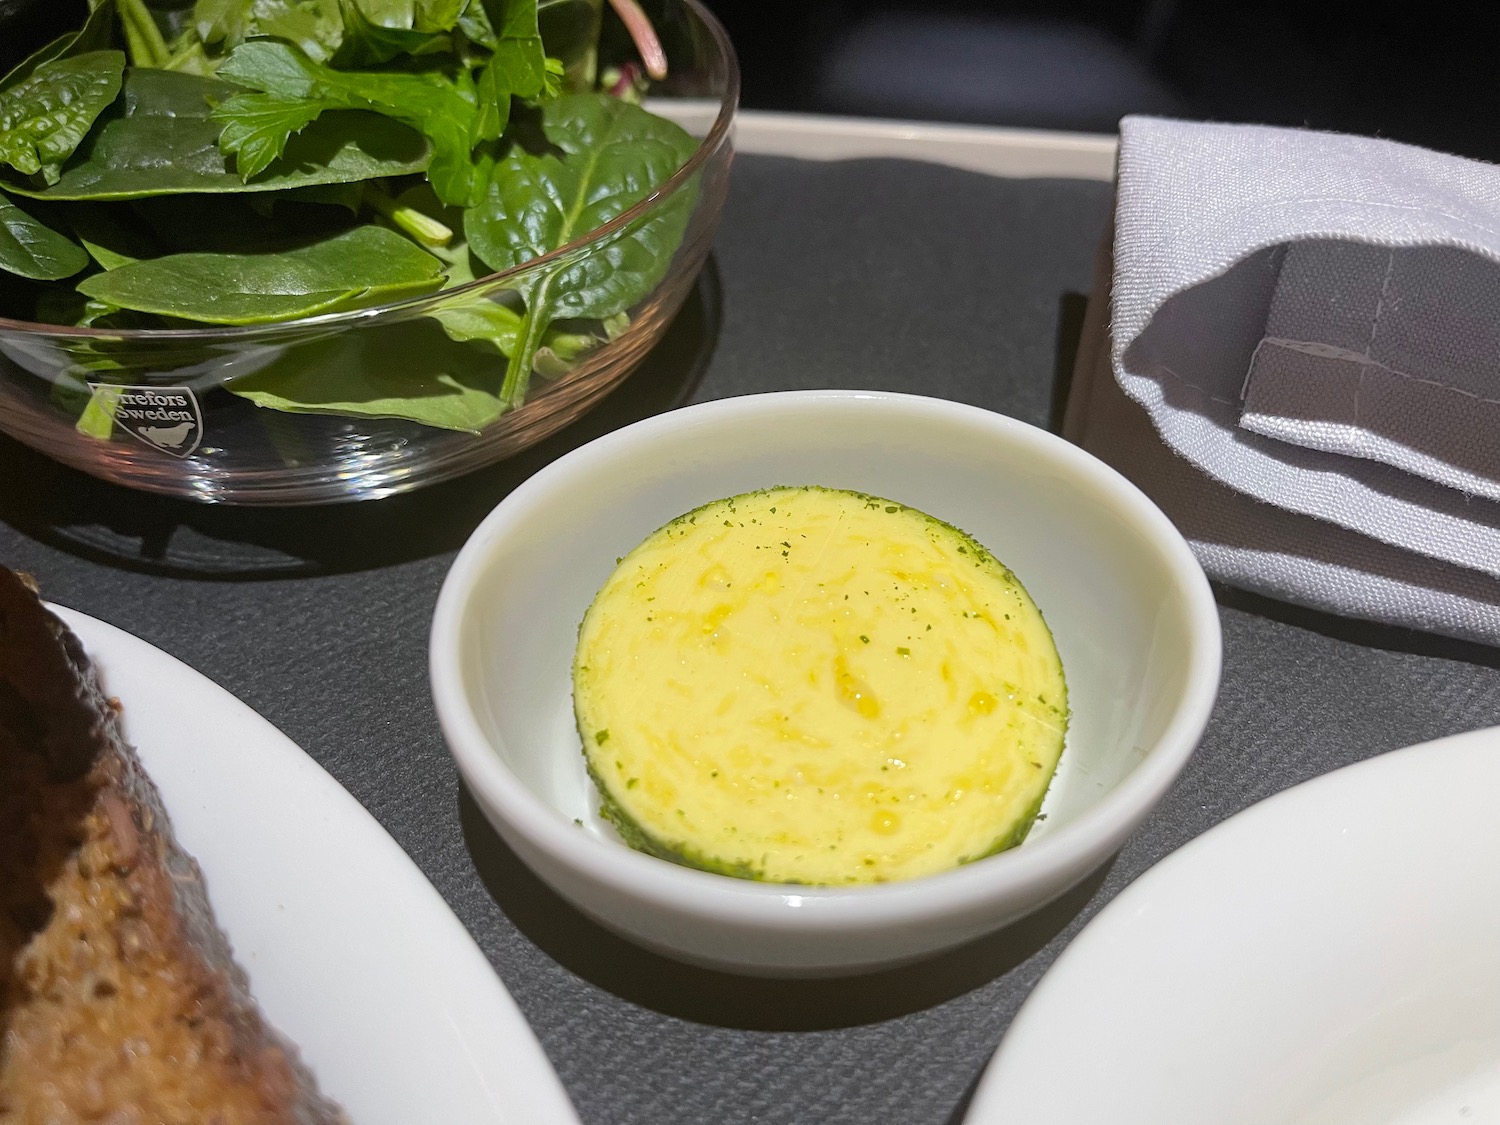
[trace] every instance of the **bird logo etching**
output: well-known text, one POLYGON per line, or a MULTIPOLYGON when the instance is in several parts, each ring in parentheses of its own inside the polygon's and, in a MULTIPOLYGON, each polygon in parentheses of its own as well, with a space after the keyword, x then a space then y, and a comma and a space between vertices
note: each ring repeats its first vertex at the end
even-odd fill
POLYGON ((145 427, 140 430, 140 435, 150 442, 160 447, 180 448, 194 428, 193 422, 184 422, 175 426, 169 427, 145 427))

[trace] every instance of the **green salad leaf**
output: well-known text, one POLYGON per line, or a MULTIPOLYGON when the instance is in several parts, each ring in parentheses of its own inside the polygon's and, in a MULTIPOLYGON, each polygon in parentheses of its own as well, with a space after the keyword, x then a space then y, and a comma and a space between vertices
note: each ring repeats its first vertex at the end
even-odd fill
POLYGON ((331 65, 342 68, 378 66, 402 55, 416 56, 444 52, 451 42, 446 29, 418 30, 411 25, 415 13, 408 7, 386 14, 384 18, 409 21, 404 23, 388 24, 372 22, 354 0, 340 0, 344 29, 341 43, 330 61, 331 65))
POLYGON ((199 43, 226 53, 251 38, 265 36, 283 39, 294 44, 311 57, 320 61, 331 58, 342 42, 343 20, 339 0, 197 0, 193 10, 191 27, 199 43))
POLYGON ((436 290, 443 284, 442 263, 403 237, 383 227, 361 226, 329 239, 274 254, 234 254, 184 253, 135 262, 84 279, 77 288, 88 297, 121 308, 214 324, 243 325, 281 321, 328 312, 375 305, 436 290))
POLYGON ((248 185, 218 147, 224 123, 211 119, 213 104, 235 97, 239 88, 217 80, 167 71, 137 68, 127 72, 121 100, 100 120, 56 183, 41 190, 13 182, 2 185, 14 193, 55 200, 126 199, 185 193, 263 191, 320 184, 341 183, 420 172, 431 154, 419 134, 389 117, 368 113, 341 113, 316 122, 288 141, 280 159, 248 185))
POLYGON ((502 136, 509 121, 512 96, 535 98, 543 93, 547 80, 546 56, 538 28, 537 0, 484 0, 483 5, 494 37, 492 57, 480 71, 476 80, 478 105, 471 127, 471 147, 483 140, 495 140, 502 136))
POLYGON ((500 417, 505 409, 494 392, 503 358, 498 352, 454 341, 432 320, 373 327, 290 349, 283 356, 253 374, 233 380, 227 388, 259 406, 286 412, 400 418, 445 429, 476 433, 500 417))
POLYGON ((89 254, 70 239, 41 222, 5 195, 0 192, 0 269, 29 279, 47 281, 61 280, 80 272, 89 265, 89 254))
POLYGON ((416 0, 412 5, 413 14, 412 25, 416 30, 435 31, 450 31, 456 27, 468 0, 416 0))
POLYGON ((7 164, 27 176, 40 174, 48 184, 58 181, 60 165, 73 154, 101 112, 114 102, 120 91, 126 57, 119 51, 106 50, 52 59, 37 66, 28 77, 0 92, 0 164, 7 164))
MULTIPOLYGON (((480 301, 433 315, 443 323, 423 320, 374 327, 291 348, 267 366, 232 381, 227 388, 261 407, 288 412, 399 418, 450 430, 479 432, 509 409, 496 392, 504 352, 512 345, 519 318, 514 311, 491 301, 480 301)), ((547 334, 543 350, 561 370, 604 340, 588 334, 553 332, 547 334)))
MULTIPOLYGON (((561 97, 544 105, 535 149, 517 142, 495 166, 486 199, 465 213, 464 228, 470 249, 494 270, 506 270, 547 254, 612 220, 663 184, 693 153, 697 142, 679 127, 632 104, 594 93, 561 97)), ((526 313, 520 341, 510 360, 500 398, 513 406, 523 399, 535 352, 548 325, 561 316, 602 319, 624 311, 645 296, 663 277, 682 235, 697 193, 687 186, 663 202, 648 217, 626 227, 582 257, 558 262, 554 268, 521 283, 526 313)))
MULTIPOLYGON (((255 91, 281 99, 306 102, 320 113, 331 109, 366 110, 403 122, 425 134, 433 149, 427 172, 435 192, 446 202, 458 204, 472 203, 483 188, 471 159, 473 123, 478 108, 473 83, 465 70, 455 78, 438 71, 402 72, 344 72, 319 64, 288 43, 259 39, 242 45, 219 67, 219 76, 255 91)), ((229 128, 260 108, 261 103, 245 101, 251 94, 229 98, 213 113, 214 120, 229 128)))
POLYGON ((289 139, 318 118, 325 107, 318 102, 261 93, 238 96, 215 111, 212 119, 225 124, 217 142, 222 151, 235 156, 237 172, 246 182, 258 175, 283 154, 289 139))
POLYGON ((520 313, 504 304, 484 298, 468 302, 436 308, 429 314, 438 321, 451 339, 461 342, 478 341, 489 341, 507 356, 512 352, 522 321, 520 313))

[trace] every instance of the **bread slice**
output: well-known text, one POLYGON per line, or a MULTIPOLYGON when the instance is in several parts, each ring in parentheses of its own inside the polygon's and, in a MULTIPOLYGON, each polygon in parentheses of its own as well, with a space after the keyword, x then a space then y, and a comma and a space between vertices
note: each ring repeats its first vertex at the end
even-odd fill
POLYGON ((11 571, 0 568, 0 1125, 95 1123, 106 1125, 313 1125, 347 1121, 336 1105, 320 1094, 295 1049, 265 1022, 213 916, 198 864, 177 845, 159 795, 121 731, 117 702, 106 698, 79 640, 42 605, 33 588, 11 571))

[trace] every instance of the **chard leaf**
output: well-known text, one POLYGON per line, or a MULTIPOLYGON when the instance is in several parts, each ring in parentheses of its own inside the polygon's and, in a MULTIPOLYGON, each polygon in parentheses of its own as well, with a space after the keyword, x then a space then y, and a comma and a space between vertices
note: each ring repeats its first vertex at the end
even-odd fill
POLYGON ((505 409, 493 392, 503 360, 493 351, 450 340, 436 323, 425 318, 398 324, 377 326, 289 349, 283 356, 253 374, 231 381, 226 388, 260 406, 287 412, 400 418, 445 429, 476 433, 500 417, 505 409))
POLYGON ((75 152, 99 114, 119 95, 125 60, 123 53, 110 50, 54 59, 37 66, 31 75, 0 93, 0 164, 7 164, 26 175, 42 174, 49 184, 57 182, 60 165, 75 152))
POLYGON ((193 75, 147 69, 133 69, 125 76, 124 95, 90 134, 56 184, 41 190, 13 182, 3 185, 15 194, 51 199, 130 199, 161 195, 258 191, 366 180, 421 171, 429 160, 429 149, 416 132, 388 117, 367 113, 339 113, 312 123, 288 141, 283 156, 251 184, 244 183, 217 145, 223 125, 211 119, 212 106, 243 92, 238 86, 193 75))
POLYGON ((374 305, 435 290, 443 284, 441 263, 406 239, 382 227, 362 226, 313 244, 277 253, 251 254, 184 253, 138 262, 86 278, 77 287, 85 295, 118 307, 208 323, 237 325, 277 322, 320 313, 374 305))
POLYGON ((318 118, 325 107, 319 102, 261 93, 237 95, 215 108, 209 118, 224 125, 218 144, 221 152, 235 157, 237 170, 242 178, 248 181, 263 171, 282 155, 290 138, 318 118))
MULTIPOLYGON (((469 248, 493 270, 514 268, 561 247, 617 217, 669 178, 692 154, 698 143, 679 127, 626 102, 595 93, 561 97, 542 106, 541 127, 545 142, 534 152, 518 142, 496 164, 487 199, 465 212, 464 227, 469 248)), ((550 321, 562 317, 604 319, 625 311, 647 295, 664 276, 683 234, 696 194, 696 185, 688 185, 660 204, 654 211, 593 248, 582 258, 561 262, 542 275, 525 278, 518 287, 528 307, 518 344, 507 371, 500 398, 513 406, 523 400, 535 352, 550 321)))
POLYGON ((25 278, 44 281, 59 280, 74 275, 89 265, 89 254, 65 236, 42 223, 0 192, 0 268, 25 278))
POLYGON ((219 69, 218 75, 250 89, 289 99, 311 99, 326 108, 368 110, 408 124, 424 133, 433 147, 427 176, 438 194, 446 203, 467 205, 476 201, 485 185, 479 174, 488 172, 488 164, 472 159, 471 123, 476 113, 476 96, 465 71, 456 80, 435 72, 343 72, 321 65, 288 43, 259 39, 240 46, 219 69))

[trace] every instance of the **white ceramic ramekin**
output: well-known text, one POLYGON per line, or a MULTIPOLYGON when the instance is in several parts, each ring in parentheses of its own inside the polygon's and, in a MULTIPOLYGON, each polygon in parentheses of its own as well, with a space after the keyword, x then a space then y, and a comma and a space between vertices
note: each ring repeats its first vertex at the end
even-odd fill
POLYGON ((995 413, 949 401, 881 392, 815 391, 755 395, 689 407, 639 422, 581 447, 529 478, 486 518, 457 557, 438 600, 431 638, 431 676, 437 711, 455 760, 481 809, 513 850, 541 877, 585 913, 639 943, 694 963, 763 975, 831 975, 913 960, 983 935, 1043 905, 1076 884, 1114 853, 1171 785, 1202 733, 1217 691, 1222 653, 1218 617, 1208 583, 1183 538, 1147 498, 1113 469, 1054 435, 995 413), (847 888, 763 884, 692 870, 629 849, 598 816, 571 714, 571 663, 579 621, 618 559, 663 523, 707 501, 775 484, 817 484, 866 492, 917 507, 976 536, 1018 575, 1048 620, 1063 660, 1072 712, 1067 746, 1039 823, 1022 846, 941 874, 906 882, 847 888))

